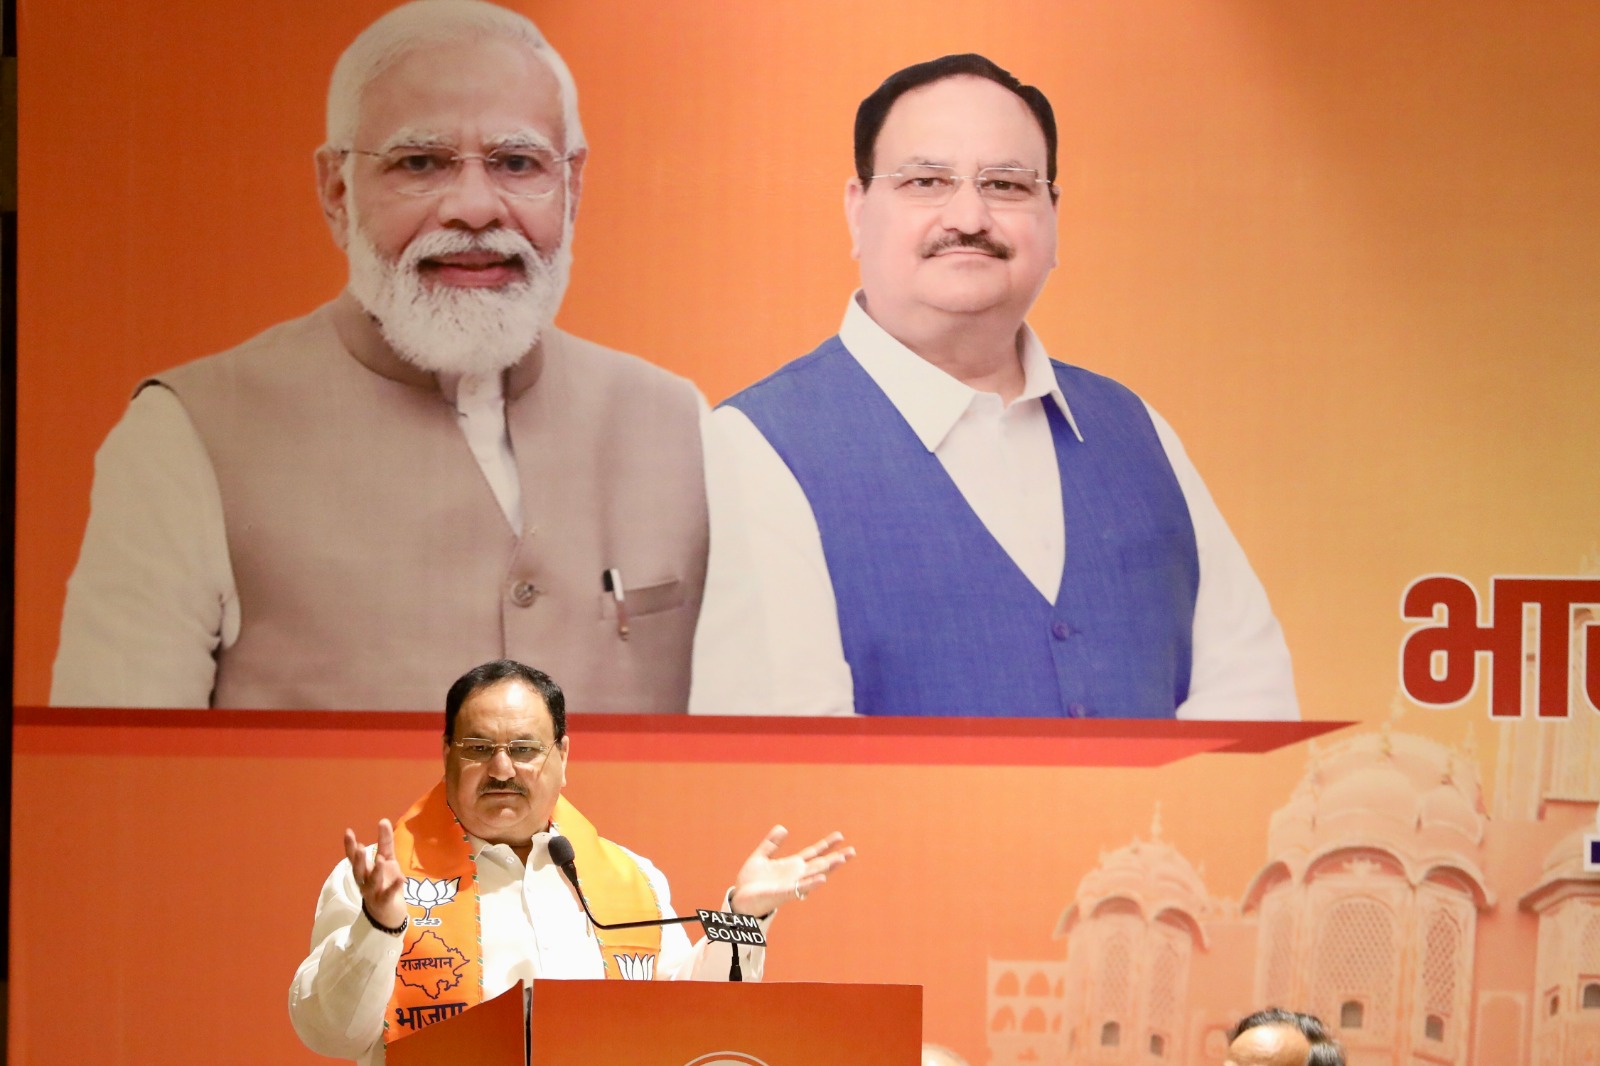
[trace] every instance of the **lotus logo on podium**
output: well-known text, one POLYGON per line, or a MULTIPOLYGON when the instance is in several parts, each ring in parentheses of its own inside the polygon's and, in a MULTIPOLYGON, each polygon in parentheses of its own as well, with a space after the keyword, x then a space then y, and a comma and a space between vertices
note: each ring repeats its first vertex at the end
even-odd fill
POLYGON ((719 1051, 700 1056, 685 1064, 685 1066, 769 1066, 766 1062, 754 1056, 734 1051, 719 1051))

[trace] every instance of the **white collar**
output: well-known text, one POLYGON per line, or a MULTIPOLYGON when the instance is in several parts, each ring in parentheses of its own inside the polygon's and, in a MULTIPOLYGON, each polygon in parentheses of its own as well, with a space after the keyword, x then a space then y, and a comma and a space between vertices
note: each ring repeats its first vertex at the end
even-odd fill
MULTIPOLYGON (((842 343, 892 403, 929 451, 935 451, 980 393, 919 356, 884 330, 864 309, 860 289, 851 298, 838 333, 842 343)), ((1056 378, 1044 346, 1025 322, 1019 332, 1024 387, 1014 403, 1048 396, 1053 400, 1080 442, 1083 438, 1056 378)))
POLYGON ((501 371, 486 374, 467 374, 440 372, 436 375, 441 392, 460 414, 466 414, 472 410, 504 410, 504 390, 501 371))
MULTIPOLYGON (((548 861, 548 846, 550 838, 555 834, 553 830, 546 829, 532 835, 529 842, 530 852, 526 865, 541 866, 548 861)), ((475 860, 484 852, 496 848, 501 848, 514 855, 514 846, 510 844, 490 842, 469 832, 464 832, 472 855, 475 860)))

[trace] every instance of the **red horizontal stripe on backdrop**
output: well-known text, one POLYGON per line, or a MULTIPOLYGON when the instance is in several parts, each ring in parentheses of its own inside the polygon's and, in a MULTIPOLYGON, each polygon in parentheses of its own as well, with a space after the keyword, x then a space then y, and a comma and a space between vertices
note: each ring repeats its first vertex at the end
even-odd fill
MULTIPOLYGON (((1344 721, 1270 722, 1212 722, 995 718, 815 718, 571 715, 568 730, 582 739, 585 760, 626 762, 801 763, 910 765, 1159 766, 1201 753, 1264 753, 1351 725, 1344 721)), ((244 711, 24 708, 15 710, 14 750, 21 755, 75 751, 100 754, 288 757, 430 758, 439 755, 441 712, 244 711)))

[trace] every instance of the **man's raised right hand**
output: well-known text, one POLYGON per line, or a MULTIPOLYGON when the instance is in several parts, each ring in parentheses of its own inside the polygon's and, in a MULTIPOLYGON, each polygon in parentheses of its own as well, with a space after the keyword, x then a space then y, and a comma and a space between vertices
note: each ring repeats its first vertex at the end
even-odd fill
POLYGON ((406 921, 407 913, 403 898, 404 877, 395 856, 392 824, 386 818, 379 821, 376 848, 369 859, 368 847, 358 841, 354 830, 347 829, 344 836, 345 853, 350 862, 355 883, 362 896, 368 916, 378 924, 395 930, 406 921))

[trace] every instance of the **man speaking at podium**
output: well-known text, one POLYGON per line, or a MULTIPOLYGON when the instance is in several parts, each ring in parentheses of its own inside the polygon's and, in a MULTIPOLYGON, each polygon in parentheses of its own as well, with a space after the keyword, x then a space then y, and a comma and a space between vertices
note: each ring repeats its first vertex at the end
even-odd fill
MULTIPOLYGON (((569 840, 585 898, 597 921, 609 924, 673 915, 667 880, 649 861, 599 836, 594 827, 562 796, 570 748, 562 689, 547 675, 514 661, 500 660, 472 669, 453 684, 446 698, 443 780, 394 825, 380 820, 375 845, 361 845, 352 830, 345 831, 345 858, 327 878, 319 898, 309 954, 294 977, 289 996, 290 1019, 303 1042, 316 1053, 381 1064, 385 1045, 533 978, 726 979, 732 947, 703 941, 693 946, 679 925, 599 931, 587 918, 576 891, 550 854, 553 837, 569 840)), ((804 898, 855 853, 837 832, 786 857, 775 854, 787 832, 775 826, 740 868, 723 905, 736 913, 759 916, 764 930, 779 904, 804 898)), ((739 946, 741 969, 753 980, 762 976, 764 947, 739 946)))

